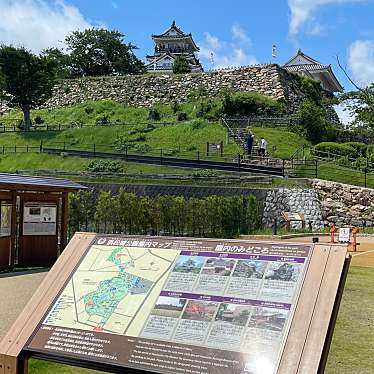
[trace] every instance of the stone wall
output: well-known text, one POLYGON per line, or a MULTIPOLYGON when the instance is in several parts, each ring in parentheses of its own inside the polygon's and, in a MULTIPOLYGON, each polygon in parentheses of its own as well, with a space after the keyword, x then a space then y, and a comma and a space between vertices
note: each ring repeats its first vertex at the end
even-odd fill
POLYGON ((320 180, 312 180, 312 186, 318 194, 321 203, 322 217, 326 226, 332 223, 336 224, 336 226, 353 225, 362 226, 365 220, 367 226, 369 227, 374 225, 374 189, 365 188, 344 184, 320 180))
MULTIPOLYGON (((230 89, 236 91, 256 92, 277 99, 284 99, 287 104, 287 113, 291 114, 296 112, 301 101, 305 98, 305 94, 296 87, 292 74, 275 64, 266 64, 219 70, 207 72, 178 75, 158 74, 131 75, 114 77, 96 77, 65 80, 58 81, 54 89, 54 94, 45 106, 49 108, 73 105, 89 100, 112 100, 134 106, 142 106, 149 107, 156 103, 169 103, 175 101, 182 102, 186 100, 190 94, 199 90, 203 91, 208 98, 214 96, 224 89, 230 89)), ((5 103, 0 102, 0 115, 9 110, 5 103)), ((334 117, 335 110, 331 109, 328 117, 334 117)))
MULTIPOLYGON (((277 219, 278 224, 283 227, 284 221, 282 218, 282 212, 303 213, 305 219, 306 225, 312 224, 312 230, 317 231, 323 229, 324 223, 322 219, 321 206, 317 193, 312 189, 291 189, 284 188, 278 189, 269 190, 266 196, 263 217, 263 223, 265 227, 272 227, 274 224, 274 220, 277 219)), ((291 228, 301 228, 301 223, 295 222, 291 222, 291 228)))
POLYGON ((201 89, 206 91, 207 96, 213 96, 225 88, 241 91, 255 91, 272 97, 276 99, 285 98, 284 78, 280 75, 289 74, 276 65, 260 65, 228 70, 221 70, 210 72, 178 75, 156 74, 149 74, 134 76, 104 77, 87 78, 61 81, 55 88, 54 94, 47 104, 48 107, 72 105, 88 100, 96 100, 109 99, 138 106, 151 106, 156 103, 169 103, 174 100, 185 101, 192 92, 201 89))

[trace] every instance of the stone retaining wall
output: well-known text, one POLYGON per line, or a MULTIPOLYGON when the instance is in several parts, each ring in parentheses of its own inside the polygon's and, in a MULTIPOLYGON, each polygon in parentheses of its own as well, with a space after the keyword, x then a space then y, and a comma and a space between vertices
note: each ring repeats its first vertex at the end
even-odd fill
MULTIPOLYGON (((279 226, 283 226, 285 222, 282 217, 282 212, 303 213, 307 225, 311 224, 313 231, 317 231, 323 229, 324 223, 322 219, 321 206, 317 193, 312 189, 290 189, 284 188, 282 189, 277 189, 269 190, 266 196, 263 217, 263 223, 265 227, 272 227, 276 218, 279 226)), ((291 228, 301 228, 301 222, 291 222, 291 228)))
POLYGON ((55 88, 54 95, 46 105, 50 107, 76 104, 86 100, 97 100, 110 99, 136 106, 151 106, 156 103, 169 103, 173 101, 185 101, 192 92, 199 90, 206 92, 207 97, 217 95, 219 91, 227 88, 239 91, 255 91, 272 97, 276 99, 285 98, 284 80, 281 76, 281 69, 276 65, 258 65, 244 68, 178 75, 156 74, 148 74, 133 76, 101 77, 67 80, 61 81, 55 88))
POLYGON ((344 184, 320 180, 312 180, 312 186, 318 194, 321 203, 322 217, 326 226, 332 223, 336 224, 336 226, 353 225, 362 226, 365 220, 367 226, 370 227, 374 225, 374 189, 365 188, 344 184))

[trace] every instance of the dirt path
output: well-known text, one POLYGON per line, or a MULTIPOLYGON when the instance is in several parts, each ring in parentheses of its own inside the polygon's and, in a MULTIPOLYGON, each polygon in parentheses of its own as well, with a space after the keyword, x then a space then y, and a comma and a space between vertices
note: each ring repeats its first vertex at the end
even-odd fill
POLYGON ((0 340, 11 326, 24 307, 38 287, 41 282, 47 273, 47 272, 29 273, 18 273, 0 275, 0 340))

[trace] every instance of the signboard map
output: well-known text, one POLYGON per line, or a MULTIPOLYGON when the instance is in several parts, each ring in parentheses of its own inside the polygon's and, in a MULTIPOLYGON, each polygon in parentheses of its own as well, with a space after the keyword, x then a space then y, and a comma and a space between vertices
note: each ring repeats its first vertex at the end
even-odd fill
POLYGON ((75 270, 30 340, 27 349, 32 352, 47 353, 77 359, 101 362, 115 366, 170 373, 228 373, 269 374, 276 373, 282 350, 311 253, 311 246, 292 244, 285 245, 239 241, 197 240, 154 238, 97 237, 75 270))
POLYGON ((56 235, 57 206, 55 204, 37 203, 27 203, 24 208, 23 227, 23 235, 56 235))

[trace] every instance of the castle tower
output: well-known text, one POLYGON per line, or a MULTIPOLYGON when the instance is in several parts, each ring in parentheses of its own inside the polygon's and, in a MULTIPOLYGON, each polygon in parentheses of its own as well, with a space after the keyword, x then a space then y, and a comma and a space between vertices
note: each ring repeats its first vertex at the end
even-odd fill
POLYGON ((150 55, 146 56, 148 63, 146 66, 147 71, 150 72, 172 73, 173 62, 177 57, 182 55, 186 57, 190 64, 192 72, 199 72, 203 71, 202 65, 200 63, 195 54, 200 50, 193 40, 191 33, 187 34, 185 33, 177 27, 174 20, 170 28, 162 34, 158 35, 151 35, 155 45, 154 55, 150 55))
POLYGON ((328 92, 332 93, 337 92, 342 92, 343 88, 333 72, 331 65, 320 64, 320 62, 305 54, 299 49, 296 55, 293 57, 283 65, 283 68, 290 72, 296 73, 300 75, 309 77, 320 82, 323 89, 328 92))

